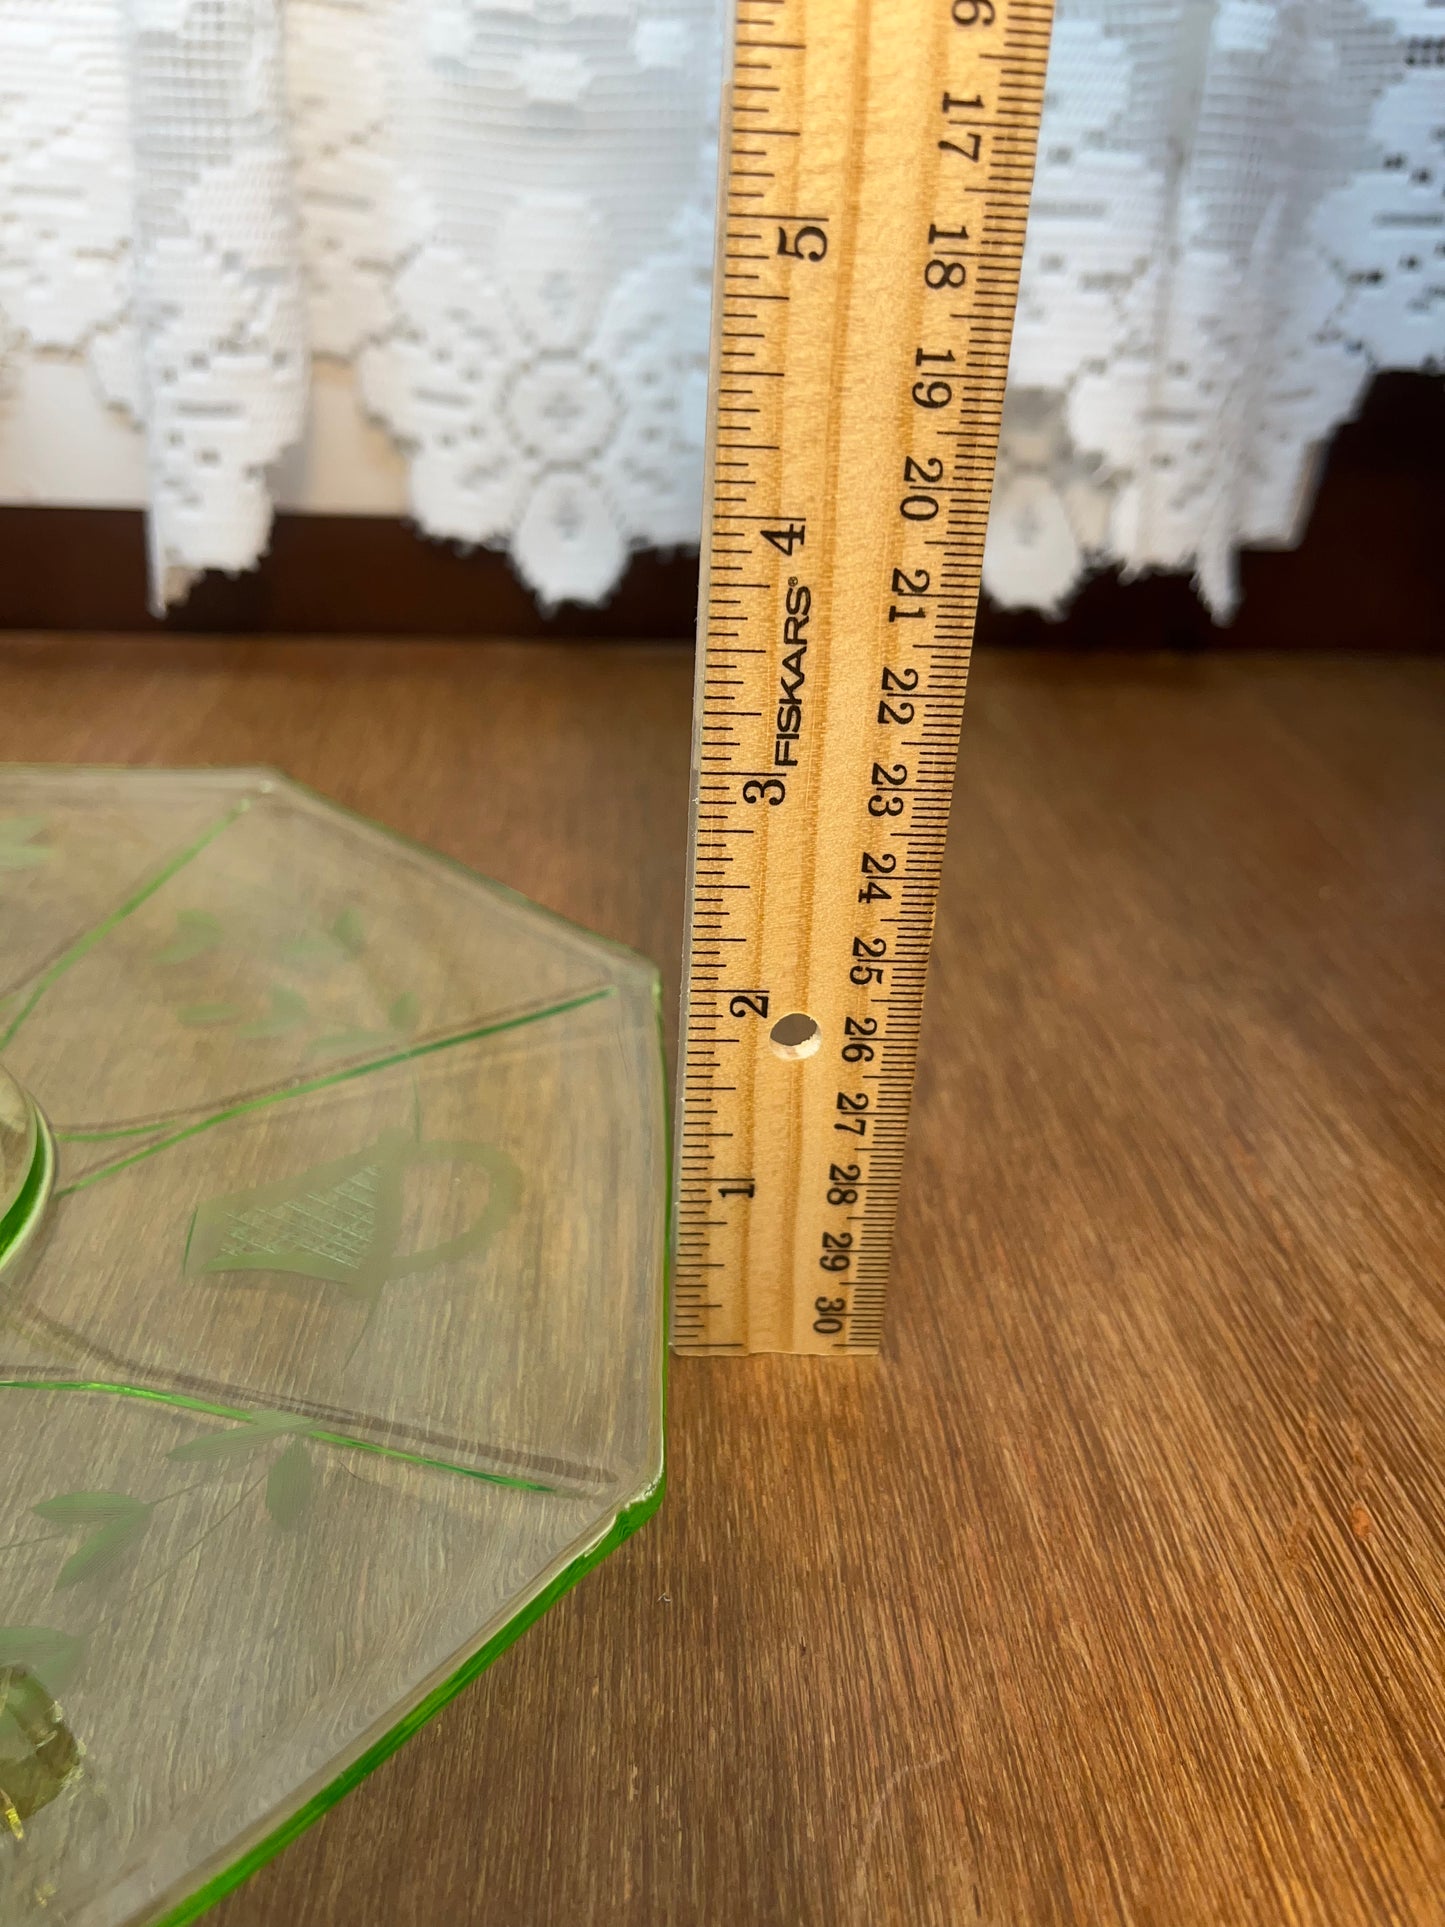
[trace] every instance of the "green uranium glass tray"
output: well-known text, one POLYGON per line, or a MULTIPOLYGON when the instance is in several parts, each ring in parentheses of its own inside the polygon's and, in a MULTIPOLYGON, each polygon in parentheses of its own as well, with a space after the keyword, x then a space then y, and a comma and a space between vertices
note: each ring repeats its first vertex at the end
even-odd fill
POLYGON ((0 1922, 89 1927, 189 1919, 340 1796, 648 1514, 661 1494, 667 1144, 655 973, 649 964, 267 772, 0 768, 0 1798, 0 1922))

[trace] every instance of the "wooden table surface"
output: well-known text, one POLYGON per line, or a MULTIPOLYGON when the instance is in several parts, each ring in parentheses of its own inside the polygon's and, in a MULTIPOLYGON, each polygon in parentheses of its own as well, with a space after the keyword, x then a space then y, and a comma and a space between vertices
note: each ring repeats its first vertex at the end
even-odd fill
MULTIPOLYGON (((1445 1132, 1445 661, 982 657, 974 669, 886 1346, 878 1362, 680 1360, 672 1368, 671 1491, 661 1514, 355 1793, 220 1907, 216 1927, 755 1927, 1378 1926, 1445 1922, 1445 1342, 1441 1187, 1445 1132)), ((691 665, 683 651, 605 647, 10 640, 0 641, 0 757, 167 762, 266 760, 655 956, 677 982, 691 665)))

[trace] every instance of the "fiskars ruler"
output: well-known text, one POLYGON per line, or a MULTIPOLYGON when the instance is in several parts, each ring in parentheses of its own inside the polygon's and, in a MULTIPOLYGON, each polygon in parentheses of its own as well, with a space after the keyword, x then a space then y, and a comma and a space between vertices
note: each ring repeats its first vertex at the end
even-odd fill
POLYGON ((677 1193, 674 1345, 686 1352, 864 1353, 878 1348, 1049 45, 1051 0, 737 0, 730 85, 725 93, 707 518, 704 530, 677 1193))

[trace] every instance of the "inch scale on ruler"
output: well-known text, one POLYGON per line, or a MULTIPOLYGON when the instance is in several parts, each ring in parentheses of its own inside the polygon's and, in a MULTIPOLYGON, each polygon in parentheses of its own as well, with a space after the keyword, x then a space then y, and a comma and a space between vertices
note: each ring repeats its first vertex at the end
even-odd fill
POLYGON ((871 1352, 878 1347, 1048 52, 1051 0, 737 0, 731 84, 725 95, 707 526, 702 554, 673 1340, 682 1352, 871 1352))

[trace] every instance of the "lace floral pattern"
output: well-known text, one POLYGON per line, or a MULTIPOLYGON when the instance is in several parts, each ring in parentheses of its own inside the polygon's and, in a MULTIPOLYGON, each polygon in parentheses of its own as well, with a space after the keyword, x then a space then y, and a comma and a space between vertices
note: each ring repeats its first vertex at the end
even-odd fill
MULTIPOLYGON (((411 513, 434 536, 502 547, 544 602, 601 600, 638 547, 695 543, 700 511, 720 8, 713 0, 234 0, 12 0, 0 14, 0 353, 84 356, 104 403, 125 411, 145 434, 156 596, 172 599, 200 568, 244 568, 266 545, 269 468, 303 428, 308 360, 333 357, 353 366, 365 407, 407 454, 411 513)), ((1058 608, 1090 567, 1191 569, 1216 613, 1233 607, 1238 546, 1291 540, 1307 507, 1316 453, 1379 367, 1437 366, 1445 355, 1445 36, 1437 0, 1060 0, 986 575, 1004 604, 1058 608)))
POLYGON ((410 454, 410 507, 426 531, 462 542, 507 546, 524 579, 547 601, 599 601, 618 580, 631 548, 696 542, 700 505, 711 243, 712 127, 722 48, 714 8, 697 0, 662 6, 579 0, 564 9, 432 0, 419 35, 405 0, 293 0, 290 87, 314 348, 355 359, 364 401, 410 454))
POLYGON ((1307 509, 1316 453, 1379 367, 1437 365, 1445 351, 1445 38, 1426 38, 1441 11, 1423 0, 1066 0, 1057 24, 984 579, 1004 604, 1057 607, 1089 565, 1117 560, 1128 570, 1193 569, 1210 608, 1224 616, 1234 607, 1237 546, 1292 541, 1307 509))

